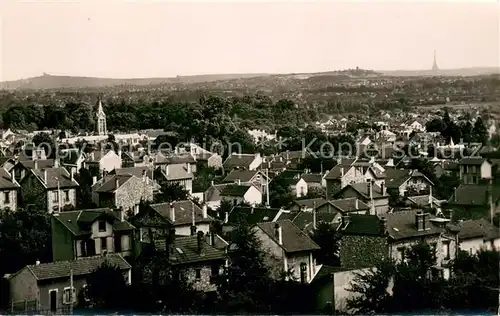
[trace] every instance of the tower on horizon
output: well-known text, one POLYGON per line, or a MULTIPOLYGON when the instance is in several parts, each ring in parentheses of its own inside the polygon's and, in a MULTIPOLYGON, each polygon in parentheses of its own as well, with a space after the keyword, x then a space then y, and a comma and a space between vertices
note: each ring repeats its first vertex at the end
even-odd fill
POLYGON ((434 50, 434 57, 432 69, 434 71, 438 71, 439 69, 438 65, 437 64, 436 54, 436 50, 434 50))
POLYGON ((101 97, 99 97, 98 102, 98 107, 96 115, 97 130, 97 134, 100 135, 107 135, 107 131, 106 116, 103 110, 102 101, 101 97))

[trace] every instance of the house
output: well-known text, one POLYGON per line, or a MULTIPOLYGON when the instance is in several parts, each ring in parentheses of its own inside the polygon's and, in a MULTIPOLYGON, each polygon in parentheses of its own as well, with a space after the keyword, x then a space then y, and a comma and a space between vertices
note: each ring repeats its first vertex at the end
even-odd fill
POLYGON ((216 281, 218 276, 222 274, 227 264, 227 255, 225 250, 216 246, 217 241, 228 244, 221 238, 213 233, 204 234, 200 231, 197 235, 181 237, 175 237, 174 241, 169 250, 170 253, 168 257, 173 269, 181 273, 186 277, 186 281, 196 290, 206 292, 212 292, 217 290, 217 286, 216 281))
POLYGON ((201 162, 206 166, 218 170, 222 168, 223 163, 222 158, 219 154, 211 152, 193 143, 186 143, 183 147, 179 148, 180 146, 176 147, 176 151, 181 153, 185 152, 189 153, 194 157, 197 162, 201 162))
POLYGON ((189 163, 171 164, 163 164, 158 167, 155 171, 155 177, 158 182, 165 181, 172 183, 178 183, 182 187, 190 194, 192 194, 192 184, 194 177, 192 168, 192 164, 188 162, 189 163))
POLYGON ((291 211, 312 212, 315 208, 317 212, 330 212, 330 210, 333 206, 329 201, 323 198, 313 198, 311 199, 307 199, 295 200, 290 208, 291 211))
POLYGON ((103 150, 98 151, 96 150, 87 155, 86 159, 84 163, 85 168, 89 169, 94 177, 95 176, 102 177, 105 173, 122 167, 122 163, 121 152, 117 153, 113 150, 109 150, 106 152, 103 150))
POLYGON ((154 165, 158 167, 165 172, 165 167, 169 165, 180 165, 184 166, 187 171, 188 167, 191 173, 196 173, 197 164, 196 166, 197 161, 195 157, 189 153, 180 153, 176 152, 174 153, 170 153, 166 155, 162 151, 158 151, 154 157, 154 165))
POLYGON ((451 211, 454 218, 459 219, 466 219, 489 218, 494 213, 500 211, 500 187, 496 185, 480 184, 475 185, 473 184, 461 184, 455 190, 452 196, 448 201, 446 208, 451 211))
POLYGON ((150 238, 149 235, 150 229, 155 236, 164 236, 172 227, 175 231, 175 235, 182 236, 189 236, 193 234, 193 224, 196 229, 195 231, 199 232, 208 233, 210 224, 212 222, 212 218, 208 216, 206 207, 199 208, 192 200, 186 200, 182 201, 177 201, 169 203, 164 203, 152 204, 141 211, 130 220, 138 230, 138 236, 137 240, 141 242, 149 242, 150 238))
POLYGON ((75 174, 78 173, 83 166, 86 158, 86 156, 84 152, 79 150, 80 149, 63 149, 59 154, 60 164, 68 170, 74 169, 75 174))
POLYGON ((61 261, 49 263, 37 263, 34 265, 29 265, 8 277, 10 293, 11 306, 21 305, 22 313, 28 312, 24 309, 28 302, 33 306, 33 312, 40 311, 45 312, 69 314, 71 305, 76 306, 86 285, 86 279, 94 270, 98 268, 105 262, 117 267, 121 270, 127 283, 131 284, 131 266, 120 254, 110 254, 106 256, 100 256, 88 257, 80 260, 66 261, 61 261))
POLYGON ((222 181, 222 183, 233 183, 252 184, 256 187, 260 189, 263 194, 267 194, 267 187, 270 182, 270 180, 268 176, 262 172, 257 170, 233 169, 222 181))
POLYGON ((326 186, 326 180, 323 179, 323 174, 304 173, 301 177, 306 183, 307 185, 308 191, 316 189, 321 189, 326 186))
POLYGON ((406 251, 413 245, 423 242, 430 245, 435 251, 436 257, 435 270, 446 278, 450 275, 450 263, 456 257, 457 247, 456 243, 458 231, 448 224, 449 220, 437 217, 419 210, 411 210, 379 215, 368 215, 354 214, 343 217, 339 230, 342 235, 340 245, 340 252, 341 267, 350 269, 369 268, 374 267, 383 260, 389 259, 399 262, 406 259, 406 251))
POLYGON ((154 183, 148 178, 146 174, 140 177, 129 174, 116 174, 105 176, 92 186, 92 198, 94 203, 100 207, 119 208, 126 212, 133 212, 133 214, 137 214, 139 205, 142 201, 152 201, 155 188, 154 183))
POLYGON ((285 179, 290 188, 292 194, 296 196, 298 198, 307 196, 308 192, 308 186, 304 179, 300 178, 293 178, 289 179, 285 179))
POLYGON ((17 211, 18 200, 18 197, 20 186, 15 179, 13 173, 9 174, 4 168, 0 168, 0 211, 5 210, 17 211))
POLYGON ((345 187, 339 192, 335 196, 336 199, 356 198, 364 203, 370 207, 370 214, 383 214, 388 212, 389 208, 389 197, 386 190, 384 184, 380 187, 370 182, 364 183, 357 183, 351 184, 345 187))
POLYGON ((23 178, 33 169, 44 169, 51 168, 55 167, 56 163, 54 159, 38 160, 27 160, 19 161, 15 164, 13 168, 16 181, 20 183, 23 178))
POLYGON ((341 213, 327 213, 323 212, 319 213, 311 212, 298 212, 292 220, 293 224, 295 225, 309 236, 312 236, 315 230, 321 223, 332 224, 332 225, 338 222, 341 217, 341 213))
POLYGON ((225 187, 229 185, 229 184, 217 184, 212 183, 210 187, 204 192, 203 191, 204 199, 203 198, 204 202, 210 209, 217 209, 220 205, 222 197, 221 198, 221 193, 224 188, 225 187))
POLYGON ((123 212, 119 210, 114 211, 108 208, 101 209, 92 209, 62 212, 54 214, 51 219, 52 252, 53 256, 53 261, 63 261, 79 259, 91 256, 100 255, 107 253, 120 253, 123 257, 128 257, 132 255, 133 247, 133 235, 135 227, 125 220, 123 212))
POLYGON ((147 175, 149 181, 153 184, 154 188, 154 193, 158 192, 160 190, 160 186, 157 182, 154 177, 154 172, 152 167, 144 166, 137 166, 135 167, 131 167, 116 169, 110 172, 109 175, 134 175, 135 177, 142 178, 147 175))
POLYGON ((34 205, 46 209, 48 213, 64 211, 66 209, 73 209, 76 205, 76 192, 79 186, 74 177, 74 172, 70 173, 64 168, 35 169, 31 169, 29 173, 20 181, 21 191, 21 201, 23 206, 34 205))
POLYGON ((399 169, 391 169, 386 171, 387 178, 386 181, 388 191, 392 191, 396 192, 400 196, 407 196, 422 195, 429 194, 432 187, 434 185, 431 180, 422 173, 417 170, 399 169))
POLYGON ((228 214, 225 215, 224 221, 223 232, 227 233, 240 223, 244 223, 250 226, 256 225, 257 223, 266 222, 275 222, 285 210, 277 208, 254 207, 250 207, 234 206, 228 214))
POLYGON ((461 183, 466 184, 478 184, 486 180, 492 179, 492 164, 489 160, 479 157, 465 157, 460 160, 459 165, 459 172, 461 183))
POLYGON ((471 254, 475 254, 481 250, 500 250, 500 230, 484 219, 480 219, 478 220, 468 220, 457 223, 459 230, 458 237, 460 250, 468 252, 471 254))
POLYGON ((230 184, 223 187, 220 194, 221 200, 227 200, 233 203, 233 205, 238 205, 244 203, 246 203, 253 206, 262 204, 262 195, 261 191, 252 184, 230 184))
POLYGON ((291 272, 294 278, 304 283, 310 283, 314 278, 321 266, 316 264, 314 256, 314 252, 320 250, 320 247, 308 236, 289 220, 282 221, 258 223, 254 228, 256 235, 262 243, 262 247, 265 251, 265 257, 268 264, 271 268, 271 274, 276 278, 280 278, 283 272, 291 272))
POLYGON ((262 164, 263 160, 260 153, 252 154, 239 154, 233 153, 227 157, 223 164, 223 168, 225 172, 230 171, 234 169, 238 169, 255 170, 262 164))

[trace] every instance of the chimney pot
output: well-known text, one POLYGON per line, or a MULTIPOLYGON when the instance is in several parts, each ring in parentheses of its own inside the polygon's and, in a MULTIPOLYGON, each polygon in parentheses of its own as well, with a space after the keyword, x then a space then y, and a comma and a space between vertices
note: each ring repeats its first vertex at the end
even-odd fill
POLYGON ((95 185, 97 181, 97 177, 95 176, 93 176, 92 179, 92 185, 95 185))
POLYGON ((115 190, 119 188, 119 179, 116 175, 115 180, 115 190))
POLYGON ((225 216, 224 223, 228 223, 229 216, 229 212, 225 212, 225 216))
POLYGON ((14 170, 12 170, 10 176, 11 174, 11 179, 12 183, 13 183, 17 182, 15 180, 15 175, 14 170))
POLYGON ((191 164, 189 163, 187 163, 187 173, 190 174, 191 174, 191 164))
POLYGON ((202 231, 199 231, 197 234, 197 249, 199 254, 202 254, 203 248, 203 241, 204 235, 202 231))
POLYGON ((383 234, 387 233, 387 219, 383 217, 381 218, 380 219, 381 231, 383 234))
POLYGON ((208 217, 207 212, 207 205, 204 203, 202 206, 202 215, 205 220, 208 217))
POLYGON ((358 210, 359 208, 359 202, 357 198, 355 200, 355 209, 358 210))
POLYGON ((40 261, 38 260, 36 260, 35 265, 40 265, 40 261))
POLYGON ((75 174, 74 176, 75 171, 74 168, 71 168, 70 171, 70 179, 72 183, 74 180, 74 178, 75 174))
POLYGON ((34 168, 35 170, 38 169, 38 161, 36 160, 34 160, 34 168))
POLYGON ((47 183, 47 171, 45 168, 43 171, 43 180, 46 185, 47 183))
POLYGON ((170 218, 172 222, 175 222, 175 210, 174 203, 170 203, 170 218))
POLYGON ((165 168, 165 172, 166 176, 169 176, 169 165, 167 164, 165 168))

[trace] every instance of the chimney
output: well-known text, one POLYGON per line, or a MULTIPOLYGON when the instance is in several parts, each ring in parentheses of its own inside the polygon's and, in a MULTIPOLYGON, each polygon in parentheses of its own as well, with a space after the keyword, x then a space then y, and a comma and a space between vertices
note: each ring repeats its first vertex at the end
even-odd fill
POLYGON ((175 223, 175 209, 174 204, 172 201, 169 206, 170 214, 170 220, 175 223))
POLYGON ((282 227, 277 223, 276 222, 274 229, 275 237, 278 241, 279 245, 281 245, 283 244, 282 237, 282 227))
POLYGON ((214 181, 212 179, 211 181, 211 185, 213 188, 214 184, 214 181))
POLYGON ((493 203, 492 185, 492 179, 490 179, 489 182, 489 190, 491 190, 489 196, 487 203, 489 204, 490 216, 490 222, 493 226, 493 221, 495 210, 494 201, 493 203))
POLYGON ((119 180, 118 176, 115 176, 115 189, 118 189, 119 187, 119 180))
POLYGON ((191 236, 197 235, 196 234, 197 227, 193 225, 192 225, 190 229, 191 230, 190 234, 191 232, 191 236))
POLYGON ((373 192, 372 183, 370 180, 367 184, 367 188, 368 190, 367 194, 368 194, 371 200, 373 197, 373 192))
POLYGON ((38 169, 38 161, 36 160, 34 160, 34 168, 35 170, 38 169))
POLYGON ((145 171, 145 168, 142 172, 142 181, 145 182, 147 181, 146 169, 145 171))
POLYGON ((40 261, 37 259, 35 263, 35 265, 40 265, 40 261))
POLYGON ((95 176, 93 176, 92 179, 92 185, 95 185, 97 181, 97 177, 95 176))
POLYGON ((422 210, 418 210, 415 216, 415 221, 416 229, 419 231, 423 231, 424 229, 423 218, 423 214, 422 210))
POLYGON ((205 220, 207 217, 207 205, 204 203, 202 206, 202 215, 205 220))
POLYGON ((432 186, 429 186, 429 202, 428 202, 430 206, 431 210, 433 207, 433 199, 432 190, 432 186))
POLYGON ((15 180, 15 175, 14 170, 12 170, 11 175, 11 182, 13 183, 17 182, 15 180))
POLYGON ((429 230, 430 228, 430 214, 428 213, 423 213, 422 216, 422 230, 429 230))
POLYGON ((357 198, 355 198, 355 209, 358 210, 359 208, 359 202, 357 198))
POLYGON ((241 180, 239 179, 237 179, 236 182, 237 185, 241 185, 241 180))
POLYGON ((60 163, 59 158, 55 158, 54 161, 54 168, 58 168, 60 167, 60 163))
POLYGON ((202 231, 199 231, 197 234, 197 248, 198 254, 200 254, 201 255, 203 251, 203 241, 204 235, 202 231))
POLYGON ((46 185, 47 183, 47 170, 45 169, 43 169, 43 180, 46 185))
POLYGON ((165 175, 168 176, 169 176, 169 165, 167 164, 165 168, 165 175))
POLYGON ((226 223, 228 223, 229 213, 230 212, 225 212, 225 216, 224 223, 228 224, 226 223))
POLYGON ((341 176, 342 178, 344 175, 344 168, 342 167, 340 168, 341 176))
POLYGON ((70 171, 70 179, 72 183, 74 180, 74 178, 75 174, 74 176, 75 171, 74 168, 71 168, 70 171))
POLYGON ((382 234, 386 234, 387 232, 387 219, 383 217, 381 218, 380 219, 380 229, 382 234))
POLYGON ((453 195, 454 197, 454 202, 457 202, 457 187, 456 188, 455 186, 453 195))
POLYGON ((187 173, 190 174, 191 174, 191 164, 189 163, 187 163, 187 173))
POLYGON ((286 153, 286 159, 289 160, 290 159, 289 156, 289 150, 287 150, 286 153))
POLYGON ((380 186, 381 190, 381 195, 385 195, 385 184, 383 181, 380 186))

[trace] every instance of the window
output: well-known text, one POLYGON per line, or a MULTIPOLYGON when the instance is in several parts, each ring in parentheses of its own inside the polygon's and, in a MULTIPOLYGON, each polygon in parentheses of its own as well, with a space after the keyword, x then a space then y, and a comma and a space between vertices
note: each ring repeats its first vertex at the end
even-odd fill
POLYGON ((69 202, 70 200, 70 192, 69 190, 65 190, 64 192, 65 196, 65 202, 69 202))
POLYGON ((445 260, 449 260, 450 258, 450 241, 444 241, 443 244, 443 252, 444 258, 445 260))
POLYGON ((76 292, 74 286, 73 288, 69 287, 65 287, 63 293, 63 302, 64 304, 68 304, 75 303, 76 301, 76 292))
POLYGON ((200 281, 201 279, 201 270, 202 269, 199 268, 195 269, 195 279, 196 281, 200 281))
POLYGON ((4 203, 8 204, 9 202, 10 204, 10 191, 5 191, 4 194, 4 203))
POLYGON ((99 220, 98 225, 99 232, 106 232, 106 222, 104 221, 100 221, 99 220))
POLYGON ((477 176, 473 175, 472 178, 472 184, 477 184, 478 180, 477 182, 477 176))
POLYGON ((210 281, 211 283, 215 283, 216 279, 219 275, 219 271, 220 267, 219 265, 212 265, 211 268, 211 277, 210 281))
POLYGON ((398 250, 398 259, 402 261, 404 261, 405 257, 405 247, 400 247, 396 250, 398 250))
POLYGON ((53 194, 54 199, 54 203, 58 203, 59 199, 59 193, 58 191, 54 191, 53 194))
POLYGON ((100 237, 101 243, 101 253, 106 250, 107 250, 107 238, 103 237, 101 239, 100 237))

